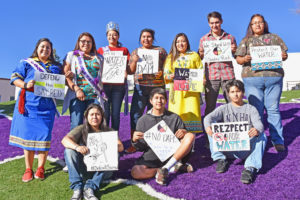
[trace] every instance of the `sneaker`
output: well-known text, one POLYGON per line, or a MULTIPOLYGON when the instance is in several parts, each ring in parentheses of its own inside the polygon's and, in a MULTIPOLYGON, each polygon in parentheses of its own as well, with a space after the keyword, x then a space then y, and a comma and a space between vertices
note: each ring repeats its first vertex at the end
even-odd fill
POLYGON ((179 162, 178 161, 174 167, 174 171, 175 173, 177 172, 190 173, 194 171, 194 170, 191 164, 187 163, 183 164, 179 162))
POLYGON ((241 177, 241 182, 245 184, 249 184, 252 183, 256 174, 256 170, 257 172, 256 168, 250 167, 245 168, 242 172, 241 177))
POLYGON ((217 163, 216 172, 219 173, 223 173, 227 171, 228 167, 228 161, 225 159, 219 159, 217 163))
POLYGON ((25 171, 23 176, 22 179, 23 182, 28 182, 32 180, 33 180, 33 171, 29 168, 28 167, 25 171))
POLYGON ((165 185, 163 186, 167 185, 167 180, 169 172, 168 171, 166 168, 161 168, 157 170, 156 177, 156 182, 161 185, 165 185))
POLYGON ((275 144, 274 146, 277 152, 284 152, 285 150, 285 149, 284 145, 280 144, 275 144))
POLYGON ((73 196, 72 194, 71 200, 82 200, 82 190, 80 189, 75 190, 73 192, 73 196))
POLYGON ((132 146, 131 146, 125 150, 125 152, 130 154, 131 153, 135 153, 136 152, 136 148, 132 146))
POLYGON ((39 166, 34 176, 36 179, 44 180, 45 176, 44 178, 44 173, 45 171, 43 166, 40 167, 39 166))
POLYGON ((85 188, 83 192, 83 196, 85 200, 98 200, 98 199, 94 194, 94 192, 92 188, 85 188))
POLYGON ((68 173, 68 166, 66 164, 65 166, 62 170, 63 172, 68 173))

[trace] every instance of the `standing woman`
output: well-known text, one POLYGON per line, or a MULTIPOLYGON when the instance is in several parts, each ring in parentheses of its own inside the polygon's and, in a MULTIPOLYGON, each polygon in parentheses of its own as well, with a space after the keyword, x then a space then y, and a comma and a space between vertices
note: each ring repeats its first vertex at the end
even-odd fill
POLYGON ((183 121, 187 130, 187 131, 196 133, 197 132, 202 132, 202 127, 200 105, 200 92, 178 91, 174 91, 173 83, 175 68, 196 69, 202 69, 203 67, 199 54, 190 50, 190 46, 189 41, 185 33, 180 33, 175 36, 172 44, 170 52, 166 60, 164 67, 164 76, 165 82, 170 84, 169 97, 169 102, 168 106, 169 110, 179 115, 183 121))
MULTIPOLYGON (((248 26, 246 37, 241 42, 236 52, 236 59, 239 64, 243 65, 242 75, 243 81, 245 85, 246 95, 250 104, 256 107, 262 119, 263 119, 264 109, 265 106, 267 113, 270 133, 274 147, 278 151, 284 151, 285 149, 284 145, 283 130, 279 108, 280 99, 282 91, 284 71, 282 68, 274 69, 264 69, 255 71, 251 70, 251 64, 250 47, 276 45, 280 46, 282 51, 282 60, 286 60, 288 56, 286 52, 287 51, 287 47, 281 38, 275 34, 269 33, 268 25, 263 16, 259 14, 256 14, 252 16, 248 26)), ((260 63, 263 65, 273 65, 273 63, 260 63)))
POLYGON ((49 98, 37 96, 33 93, 34 83, 35 85, 34 74, 36 70, 49 73, 61 74, 61 65, 55 61, 53 53, 53 47, 51 41, 46 38, 42 38, 37 43, 32 55, 28 59, 22 60, 18 67, 14 70, 11 79, 11 84, 21 88, 21 91, 18 99, 15 105, 9 140, 9 144, 13 146, 19 147, 24 149, 25 163, 26 169, 22 179, 23 182, 30 182, 33 178, 33 173, 32 169, 35 151, 38 151, 38 168, 35 174, 35 178, 44 180, 44 167, 50 147, 51 136, 56 110, 55 104, 52 98, 49 98))
MULTIPOLYGON (((120 124, 120 113, 123 99, 125 95, 125 103, 127 103, 127 110, 125 110, 125 114, 127 114, 128 108, 128 93, 127 78, 127 74, 125 71, 124 83, 120 84, 121 83, 103 83, 103 87, 107 100, 104 105, 105 111, 105 117, 108 126, 111 118, 112 124, 113 129, 118 131, 120 124)), ((127 56, 127 63, 129 63, 130 55, 129 51, 126 47, 122 47, 122 45, 119 41, 119 25, 113 22, 109 22, 106 27, 106 34, 109 45, 98 49, 98 54, 102 55, 111 51, 121 51, 124 56, 127 56)))
MULTIPOLYGON (((131 55, 130 62, 130 73, 134 75, 134 79, 135 85, 132 100, 130 112, 131 128, 131 139, 136 127, 137 121, 142 115, 144 111, 147 105, 147 110, 151 110, 152 106, 149 101, 151 91, 155 88, 159 87, 164 89, 165 87, 163 76, 163 65, 167 55, 167 53, 164 48, 157 46, 152 46, 155 39, 155 30, 145 28, 140 33, 139 41, 142 46, 134 50, 131 55), (138 51, 140 49, 150 49, 159 51, 159 68, 157 73, 153 74, 135 74, 138 60, 139 60, 138 51)), ((128 153, 132 153, 137 150, 131 145, 126 151, 128 153)))
POLYGON ((76 43, 74 51, 69 52, 64 60, 63 68, 66 78, 68 89, 65 99, 62 114, 69 108, 70 113, 71 125, 71 130, 77 126, 83 123, 84 112, 90 103, 98 103, 103 104, 101 96, 102 90, 102 85, 100 79, 101 75, 101 71, 103 64, 103 57, 98 55, 96 49, 95 41, 93 37, 90 33, 85 32, 80 34, 76 43))

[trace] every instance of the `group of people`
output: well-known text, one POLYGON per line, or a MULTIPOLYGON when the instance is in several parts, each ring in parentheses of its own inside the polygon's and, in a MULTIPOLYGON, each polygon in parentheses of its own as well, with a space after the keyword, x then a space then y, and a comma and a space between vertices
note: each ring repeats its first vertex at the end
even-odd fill
MULTIPOLYGON (((266 109, 272 143, 277 151, 285 151, 279 104, 282 88, 284 72, 282 68, 253 71, 251 67, 250 47, 276 45, 280 46, 282 53, 282 60, 287 59, 287 47, 279 36, 269 32, 267 23, 262 15, 256 14, 251 17, 245 37, 237 47, 235 37, 220 28, 223 22, 221 14, 217 12, 210 12, 207 17, 210 31, 200 39, 199 52, 191 51, 188 38, 185 33, 180 33, 175 36, 169 54, 161 47, 152 45, 155 39, 155 31, 151 29, 142 29, 139 39, 141 46, 131 52, 119 42, 120 33, 119 24, 110 21, 106 27, 106 33, 108 45, 97 50, 94 38, 90 33, 84 32, 79 36, 74 49, 67 54, 62 65, 54 59, 52 42, 48 39, 43 38, 39 40, 30 58, 22 60, 11 76, 11 84, 21 88, 20 94, 15 107, 9 140, 9 144, 24 149, 26 171, 22 178, 23 182, 31 181, 34 177, 38 179, 44 179, 44 167, 50 146, 51 136, 56 110, 55 100, 34 95, 34 71, 38 71, 65 75, 68 88, 64 101, 63 112, 70 110, 71 131, 63 138, 62 143, 65 148, 65 160, 68 167, 71 189, 75 190, 72 199, 97 199, 92 192, 99 189, 101 181, 111 176, 111 172, 93 172, 84 185, 81 173, 86 170, 82 156, 89 152, 86 143, 88 133, 114 130, 119 131, 121 106, 124 98, 126 114, 128 107, 128 94, 127 75, 134 74, 134 88, 130 110, 131 144, 125 151, 130 154, 139 151, 145 152, 137 161, 131 171, 132 178, 139 179, 156 178, 156 182, 162 185, 166 185, 169 172, 193 172, 193 166, 187 162, 192 150, 195 139, 195 134, 203 131, 202 124, 204 124, 212 159, 217 162, 216 172, 221 173, 226 171, 228 167, 227 157, 232 156, 246 159, 241 181, 248 184, 252 182, 255 175, 262 166, 262 159, 266 142, 262 121, 264 117, 264 109, 266 109), (250 151, 226 153, 212 150, 212 134, 211 123, 216 122, 233 122, 245 120, 249 122, 250 151), (180 146, 174 154, 165 162, 161 162, 143 138, 144 133, 161 120, 165 121, 175 135, 180 141, 180 146), (201 97, 201 92, 182 91, 174 90, 175 68, 198 69, 204 70, 203 84, 206 105, 204 123, 202 123, 200 107, 201 97), (204 68, 201 60, 205 58, 204 41, 231 40, 231 53, 236 61, 243 66, 242 75, 243 82, 235 80, 234 71, 232 61, 222 62, 206 62, 204 68), (114 51, 121 51, 128 61, 123 84, 101 82, 104 55, 114 51), (158 50, 159 54, 158 72, 153 74, 136 74, 139 58, 138 53, 139 49, 158 50), (221 87, 227 104, 216 108, 216 103, 221 87), (38 168, 34 174, 32 167, 35 151, 38 151, 38 168), (165 88, 165 84, 170 84, 168 98, 165 88), (243 102, 244 92, 250 104, 243 102), (146 106, 148 112, 143 115, 146 106), (168 109, 165 108, 168 99, 168 109), (240 118, 234 116, 245 116, 240 118)), ((123 143, 118 139, 118 152, 124 151, 123 143)))

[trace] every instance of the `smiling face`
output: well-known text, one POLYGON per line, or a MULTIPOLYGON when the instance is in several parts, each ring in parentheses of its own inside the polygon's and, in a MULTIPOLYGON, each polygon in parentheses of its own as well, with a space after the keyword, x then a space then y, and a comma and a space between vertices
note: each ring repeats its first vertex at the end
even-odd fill
POLYGON ((47 61, 51 54, 51 44, 49 42, 45 41, 44 41, 40 43, 37 49, 37 54, 39 59, 43 61, 47 61))
POLYGON ((218 19, 220 18, 211 17, 210 19, 209 17, 209 22, 208 22, 211 29, 212 33, 217 35, 221 35, 221 28, 222 20, 218 19))
POLYGON ((152 103, 153 109, 153 110, 158 111, 161 113, 164 111, 166 103, 166 99, 164 95, 156 93, 150 100, 151 105, 152 103))
POLYGON ((235 86, 231 86, 233 87, 230 87, 228 94, 231 101, 234 105, 241 105, 243 104, 243 100, 244 92, 237 87, 235 86))
POLYGON ((102 116, 100 111, 96 108, 91 108, 93 109, 90 109, 87 117, 88 121, 88 123, 92 128, 93 130, 98 131, 102 120, 102 116))
POLYGON ((110 46, 117 46, 119 38, 119 35, 117 31, 111 30, 112 31, 108 31, 107 34, 107 39, 110 46))
POLYGON ((254 17, 251 21, 251 27, 254 35, 257 36, 261 35, 265 32, 264 31, 265 26, 264 21, 260 16, 258 16, 254 17))
POLYGON ((152 47, 153 42, 153 38, 150 32, 143 32, 141 36, 140 41, 143 47, 144 48, 148 49, 152 47))
POLYGON ((91 52, 92 46, 92 39, 88 36, 85 35, 81 37, 79 41, 79 47, 80 51, 82 51, 87 54, 89 54, 91 52))
POLYGON ((176 41, 176 47, 177 51, 181 53, 185 53, 187 49, 188 45, 186 38, 183 36, 179 36, 176 41))

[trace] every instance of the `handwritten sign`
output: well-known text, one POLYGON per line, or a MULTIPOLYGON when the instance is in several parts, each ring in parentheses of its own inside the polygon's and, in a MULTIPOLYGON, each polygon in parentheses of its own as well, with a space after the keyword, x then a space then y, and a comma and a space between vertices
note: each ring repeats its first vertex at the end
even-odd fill
POLYGON ((105 83, 124 83, 126 67, 127 65, 127 56, 111 55, 108 54, 104 56, 104 61, 102 77, 102 82, 105 83))
POLYGON ((249 129, 249 123, 247 122, 234 122, 228 123, 213 123, 211 127, 212 127, 213 135, 212 134, 213 142, 213 150, 216 151, 249 151, 250 149, 250 141, 248 133, 249 129))
POLYGON ((139 59, 137 63, 136 74, 153 74, 157 72, 158 72, 159 58, 159 50, 158 50, 139 49, 138 50, 138 55, 140 59, 139 59))
POLYGON ((35 82, 34 89, 34 93, 36 96, 49 97, 63 100, 64 99, 65 85, 65 76, 63 75, 47 73, 36 71, 35 70, 34 78, 35 82))
POLYGON ((201 69, 193 69, 179 68, 175 68, 174 85, 174 90, 183 91, 198 92, 202 92, 203 90, 203 70, 201 69))
POLYGON ((87 171, 107 171, 118 170, 118 143, 117 145, 118 137, 118 132, 116 131, 110 131, 108 132, 89 133, 87 139, 87 146, 89 149, 89 153, 84 156, 84 162, 87 168, 87 171))
POLYGON ((281 68, 282 66, 282 54, 281 47, 279 46, 257 46, 255 47, 250 47, 251 63, 251 69, 254 70, 264 70, 281 68))
POLYGON ((146 142, 161 161, 162 163, 175 153, 179 146, 180 146, 180 142, 179 141, 174 134, 163 120, 162 120, 146 132, 144 134, 144 139, 146 142))
POLYGON ((108 55, 117 56, 123 56, 123 51, 104 51, 103 54, 103 56, 110 56, 108 55))
POLYGON ((231 40, 227 39, 226 40, 222 40, 204 41, 203 43, 204 53, 204 57, 206 62, 221 62, 232 61, 231 42, 231 40))

